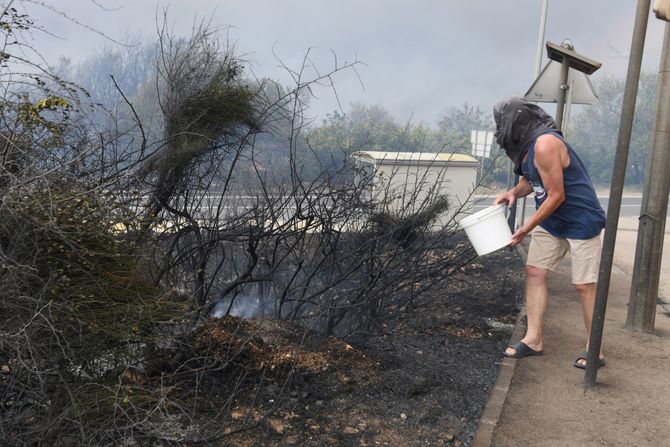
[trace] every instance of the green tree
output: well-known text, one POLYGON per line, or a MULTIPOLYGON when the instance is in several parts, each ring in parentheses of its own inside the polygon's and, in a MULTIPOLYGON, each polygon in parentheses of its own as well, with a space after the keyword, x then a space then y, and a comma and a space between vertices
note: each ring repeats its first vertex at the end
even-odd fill
MULTIPOLYGON (((74 80, 91 94, 92 99, 109 110, 116 107, 123 102, 120 92, 129 97, 135 97, 142 87, 146 85, 156 78, 155 62, 157 55, 157 46, 153 43, 145 43, 145 39, 137 37, 126 42, 124 46, 106 46, 98 52, 80 63, 73 65, 69 59, 61 58, 59 65, 56 69, 57 74, 65 79, 74 80)), ((155 97, 155 88, 153 92, 155 97)))
POLYGON ((378 105, 367 105, 360 103, 352 103, 349 113, 334 112, 326 117, 319 126, 313 127, 307 135, 305 149, 310 155, 304 159, 312 161, 311 172, 330 171, 340 168, 351 154, 356 151, 424 152, 439 152, 446 147, 435 130, 429 126, 422 123, 414 124, 410 121, 401 125, 388 110, 378 105))
POLYGON ((442 140, 442 146, 451 152, 464 153, 468 154, 471 153, 471 131, 476 130, 493 130, 495 127, 490 113, 486 113, 477 106, 471 106, 466 103, 459 107, 450 107, 442 116, 438 122, 437 134, 439 139, 442 140))
MULTIPOLYGON (((592 106, 588 106, 571 120, 571 131, 568 138, 584 162, 594 182, 605 187, 610 184, 617 141, 625 83, 623 79, 612 77, 603 77, 593 84, 600 98, 598 103, 592 106)), ((642 72, 640 80, 626 172, 626 185, 636 187, 643 183, 647 154, 650 143, 657 75, 649 72, 642 72)))
POLYGON ((377 105, 370 106, 355 102, 347 114, 336 111, 326 117, 319 126, 312 128, 306 135, 302 149, 306 166, 306 171, 313 175, 325 172, 334 172, 340 170, 346 163, 350 155, 356 151, 398 151, 402 145, 404 129, 399 125, 388 111, 382 107, 377 105))
MULTIPOLYGON (((484 112, 481 108, 466 103, 459 107, 449 107, 438 122, 438 127, 434 134, 434 138, 443 151, 467 154, 472 154, 471 131, 476 130, 494 131, 495 127, 491 113, 484 112)), ((507 178, 510 168, 509 161, 503 152, 499 150, 494 140, 489 157, 480 159, 481 165, 481 184, 494 187, 507 182, 507 178)))

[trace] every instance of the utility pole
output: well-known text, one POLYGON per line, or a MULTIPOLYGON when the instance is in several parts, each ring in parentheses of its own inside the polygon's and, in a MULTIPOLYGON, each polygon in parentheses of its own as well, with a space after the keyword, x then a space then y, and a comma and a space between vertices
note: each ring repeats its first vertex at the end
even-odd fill
MULTIPOLYGON (((542 55, 548 11, 548 0, 542 0, 542 6, 540 24, 537 47, 535 67, 534 66, 533 78, 534 82, 538 78, 541 68, 542 55)), ((521 200, 521 213, 519 226, 521 226, 525 223, 526 197, 525 195, 521 200)))
POLYGON ((636 331, 649 333, 653 332, 656 309, 665 225, 670 187, 670 118, 670 24, 666 23, 657 87, 656 106, 651 147, 648 155, 637 241, 636 250, 626 328, 636 331))
POLYGON ((545 34, 546 24, 548 12, 548 0, 543 0, 542 5, 540 22, 540 26, 538 34, 538 40, 535 65, 533 75, 534 73, 534 79, 536 79, 540 73, 544 40, 545 34))
POLYGON ((596 294, 596 299, 591 327, 585 375, 585 389, 596 387, 597 369, 596 364, 602 343, 603 327, 609 289, 619 216, 630 143, 635 107, 640 75, 642 58, 650 5, 650 0, 638 0, 637 8, 627 75, 624 93, 615 158, 607 215, 607 219, 602 250, 596 294))

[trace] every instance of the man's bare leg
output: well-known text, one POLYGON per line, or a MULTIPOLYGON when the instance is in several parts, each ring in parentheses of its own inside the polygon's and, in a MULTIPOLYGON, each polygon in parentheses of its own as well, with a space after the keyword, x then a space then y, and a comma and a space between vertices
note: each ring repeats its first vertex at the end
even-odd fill
MULTIPOLYGON (((582 308, 582 313, 584 321, 584 325, 586 330, 586 349, 588 352, 588 343, 591 331, 591 326, 593 315, 596 296, 596 283, 590 283, 588 284, 576 284, 574 285, 579 296, 582 308)), ((579 363, 586 366, 586 360, 580 358, 579 363)), ((600 358, 604 357, 601 349, 600 354, 600 358)))
MULTIPOLYGON (((543 350, 543 324, 548 301, 547 276, 548 270, 531 266, 526 266, 526 305, 527 327, 526 333, 521 341, 537 352, 543 350)), ((515 349, 508 347, 506 351, 507 355, 513 355, 516 353, 515 349)))

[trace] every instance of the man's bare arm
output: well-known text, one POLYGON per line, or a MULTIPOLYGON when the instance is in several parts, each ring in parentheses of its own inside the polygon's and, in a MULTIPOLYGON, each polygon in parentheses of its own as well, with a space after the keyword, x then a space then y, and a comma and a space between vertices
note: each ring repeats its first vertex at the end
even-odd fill
POLYGON ((516 200, 518 198, 526 196, 532 192, 532 186, 528 183, 524 177, 520 177, 519 181, 515 187, 511 190, 498 194, 493 204, 506 203, 510 206, 512 206, 516 200))
POLYGON ((552 135, 543 135, 537 139, 535 146, 535 165, 538 170, 547 195, 547 197, 535 213, 513 236, 512 241, 512 245, 517 245, 529 232, 552 214, 565 200, 565 195, 563 179, 563 170, 567 165, 567 149, 564 143, 558 138, 552 135))

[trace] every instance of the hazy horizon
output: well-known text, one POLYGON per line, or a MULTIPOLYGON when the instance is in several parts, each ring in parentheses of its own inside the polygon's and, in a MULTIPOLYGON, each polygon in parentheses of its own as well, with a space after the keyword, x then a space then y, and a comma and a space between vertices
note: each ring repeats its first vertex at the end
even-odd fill
MULTIPOLYGON (((383 106, 399 121, 434 123, 447 109, 467 103, 487 111, 501 98, 525 93, 533 81, 542 1, 538 0, 510 0, 503 2, 426 0, 418 8, 414 2, 370 0, 365 2, 346 0, 336 2, 288 0, 280 3, 269 0, 208 0, 190 1, 64 0, 44 3, 68 15, 68 19, 36 3, 24 0, 15 2, 13 6, 24 8, 55 37, 35 35, 37 47, 52 65, 63 55, 78 63, 105 47, 118 45, 98 33, 121 42, 135 36, 148 41, 156 38, 156 22, 167 8, 167 22, 176 34, 187 36, 193 24, 210 17, 213 25, 227 27, 228 37, 257 77, 268 77, 288 83, 290 78, 279 62, 297 70, 307 51, 319 72, 327 72, 333 65, 336 56, 339 63, 356 59, 362 62, 355 73, 347 70, 334 77, 341 107, 346 112, 351 102, 383 106)), ((589 1, 550 1, 544 41, 559 43, 565 38, 571 39, 577 51, 604 64, 593 76, 593 80, 605 76, 625 77, 635 11, 635 2, 599 0, 589 1)), ((664 24, 651 13, 649 22, 643 69, 658 71, 664 24)), ((310 105, 310 114, 319 120, 340 106, 330 89, 320 89, 310 105)), ((548 61, 543 47, 542 66, 548 61)))

